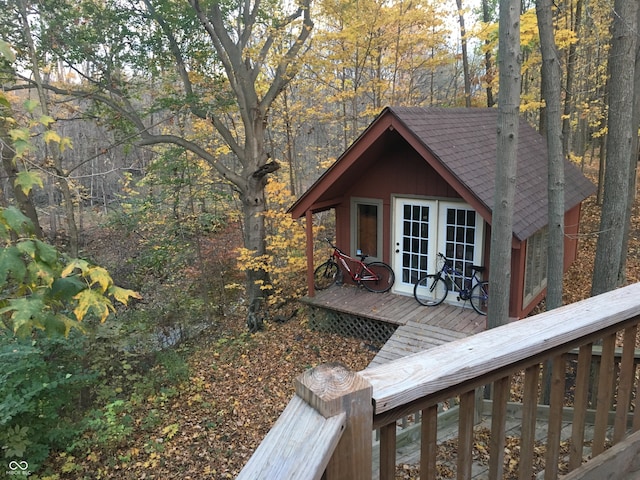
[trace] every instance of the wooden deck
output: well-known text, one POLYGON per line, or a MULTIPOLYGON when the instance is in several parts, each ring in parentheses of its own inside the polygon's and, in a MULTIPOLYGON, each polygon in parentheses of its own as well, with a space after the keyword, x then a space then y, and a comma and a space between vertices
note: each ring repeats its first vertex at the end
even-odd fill
POLYGON ((471 335, 485 330, 486 317, 478 314, 469 306, 468 308, 445 304, 434 307, 426 307, 419 304, 413 297, 393 294, 388 292, 382 294, 372 293, 360 288, 349 286, 334 286, 326 290, 317 292, 315 297, 308 297, 303 300, 307 304, 388 323, 399 326, 369 365, 374 366, 471 335))

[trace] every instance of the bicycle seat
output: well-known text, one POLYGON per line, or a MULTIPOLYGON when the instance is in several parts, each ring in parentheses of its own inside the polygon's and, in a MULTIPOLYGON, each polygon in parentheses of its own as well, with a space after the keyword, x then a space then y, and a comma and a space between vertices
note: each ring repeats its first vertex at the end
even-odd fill
POLYGON ((482 273, 485 269, 485 267, 483 266, 478 266, 472 265, 472 269, 480 273, 482 273))

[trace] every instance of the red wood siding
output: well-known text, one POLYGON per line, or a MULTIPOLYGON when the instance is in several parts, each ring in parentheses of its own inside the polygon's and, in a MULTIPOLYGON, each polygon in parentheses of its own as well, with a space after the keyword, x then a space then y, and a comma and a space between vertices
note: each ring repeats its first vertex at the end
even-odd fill
POLYGON ((352 253, 354 248, 351 244, 350 225, 351 220, 350 203, 353 197, 373 199, 381 199, 383 203, 383 261, 390 262, 390 239, 392 231, 391 218, 391 200, 393 195, 447 198, 460 198, 459 194, 419 155, 414 150, 398 137, 398 141, 393 143, 391 147, 380 153, 378 158, 370 162, 365 172, 345 192, 342 203, 336 206, 336 236, 340 246, 352 253))

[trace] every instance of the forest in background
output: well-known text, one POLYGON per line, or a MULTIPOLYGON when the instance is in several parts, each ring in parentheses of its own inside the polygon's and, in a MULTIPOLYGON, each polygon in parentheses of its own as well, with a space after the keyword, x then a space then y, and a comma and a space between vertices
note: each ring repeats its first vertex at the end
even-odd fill
MULTIPOLYGON (((2 229, 7 247, 1 261, 5 284, 0 306, 5 327, 0 333, 0 358, 3 364, 0 392, 0 441, 5 459, 26 458, 34 471, 46 462, 50 451, 92 455, 98 445, 114 449, 131 431, 129 407, 150 397, 168 402, 178 392, 174 384, 189 376, 187 364, 171 347, 191 336, 217 329, 229 316, 241 323, 249 308, 243 269, 267 272, 258 285, 270 293, 265 321, 269 327, 296 314, 294 299, 304 292, 304 230, 285 210, 339 156, 386 105, 453 107, 494 105, 499 90, 496 62, 498 37, 496 3, 487 1, 476 7, 425 0, 415 2, 343 1, 302 2, 299 16, 288 15, 287 6, 268 1, 253 13, 254 30, 241 29, 249 17, 226 24, 230 42, 244 40, 243 49, 255 97, 271 99, 262 118, 264 144, 257 163, 243 163, 252 148, 237 91, 228 85, 225 60, 197 23, 198 1, 185 6, 174 2, 73 2, 30 3, 24 0, 3 0, 0 14, 2 74, 2 229), (246 192, 241 182, 261 171, 266 195, 259 215, 264 220, 265 251, 256 257, 247 246, 246 192), (46 287, 46 294, 27 306, 10 301, 46 287), (53 304, 46 322, 39 316, 46 301, 53 304), (312 35, 305 38, 306 12, 313 20, 312 35), (163 373, 153 380, 144 375, 154 365, 163 373), (294 58, 286 54, 300 42, 294 58), (67 337, 41 333, 64 332, 67 337), (28 280, 14 285, 19 275, 28 280)), ((563 137, 569 158, 584 167, 604 162, 607 118, 608 65, 613 11, 612 1, 558 1, 554 14, 555 36, 563 70, 563 137)), ((541 59, 534 1, 521 0, 522 113, 531 124, 544 131, 541 94, 541 59)), ((149 415, 148 431, 160 428, 167 439, 179 431, 149 415)), ((232 2, 217 2, 228 20, 242 9, 232 2)), ((317 230, 331 229, 331 217, 319 216, 317 230)), ((152 441, 147 456, 162 448, 152 441)), ((74 469, 75 462, 63 462, 61 468, 74 469)), ((227 342, 221 331, 215 342, 227 342)))

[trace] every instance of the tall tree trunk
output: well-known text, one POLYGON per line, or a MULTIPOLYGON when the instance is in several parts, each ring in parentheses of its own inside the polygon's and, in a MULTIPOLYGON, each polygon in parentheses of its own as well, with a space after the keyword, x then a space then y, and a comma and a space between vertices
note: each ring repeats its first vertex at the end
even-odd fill
MULTIPOLYGON (((488 47, 485 53, 485 80, 487 84, 486 90, 487 100, 487 107, 492 108, 495 104, 495 100, 493 95, 492 82, 494 75, 494 71, 492 57, 492 53, 488 47)), ((489 24, 492 19, 489 10, 488 0, 482 0, 482 6, 483 22, 489 24)), ((485 43, 486 46, 490 45, 490 40, 486 40, 485 43)))
MULTIPOLYGON (((264 217, 263 213, 266 209, 266 201, 265 188, 268 174, 278 169, 278 163, 270 162, 255 170, 246 172, 245 177, 247 181, 244 188, 241 192, 243 203, 243 215, 244 219, 243 232, 244 247, 252 252, 255 257, 260 257, 266 254, 266 234, 264 217)), ((247 326, 252 332, 262 329, 262 318, 261 311, 266 294, 262 287, 268 283, 268 276, 265 270, 260 268, 247 269, 247 285, 248 307, 247 326)))
POLYGON ((542 96, 546 105, 545 111, 546 119, 546 138, 548 154, 548 227, 547 286, 546 307, 549 311, 562 305, 562 293, 564 254, 564 160, 562 138, 561 103, 561 65, 554 37, 553 25, 552 0, 538 0, 536 7, 542 57, 542 96))
MULTIPOLYGON (((264 65, 260 62, 253 63, 246 56, 245 50, 256 21, 257 4, 252 10, 249 2, 244 3, 245 12, 238 20, 243 29, 238 38, 232 38, 224 25, 224 16, 218 2, 204 8, 198 0, 189 1, 210 37, 223 65, 237 101, 243 128, 244 144, 238 143, 235 136, 218 117, 212 116, 210 120, 238 158, 243 170, 238 174, 227 169, 216 159, 208 157, 214 167, 237 187, 242 201, 244 224, 244 247, 259 259, 266 254, 266 233, 263 213, 266 209, 265 190, 268 175, 279 168, 278 162, 271 161, 264 142, 269 110, 275 99, 289 83, 293 77, 292 65, 313 28, 310 12, 309 0, 300 2, 296 13, 288 17, 282 28, 299 18, 303 21, 297 38, 282 57, 264 94, 260 96, 264 86, 258 83, 259 71, 264 65)), ((265 291, 263 287, 269 278, 266 270, 259 267, 246 270, 248 304, 247 327, 253 331, 261 328, 265 291)), ((182 63, 180 67, 183 80, 188 91, 192 90, 186 66, 182 63)), ((275 40, 271 37, 266 40, 262 52, 266 55, 275 40)), ((171 37, 176 57, 182 60, 176 38, 171 37)), ((192 110, 204 118, 210 117, 208 112, 199 111, 197 106, 192 110)))
POLYGON ((458 12, 461 40, 461 44, 463 68, 464 87, 465 105, 469 109, 471 106, 471 84, 469 70, 469 66, 467 48, 467 38, 464 19, 462 0, 456 0, 458 12))
POLYGON ((296 161, 295 154, 295 135, 293 134, 292 121, 287 92, 286 90, 282 92, 283 98, 283 120, 285 128, 285 133, 286 143, 284 153, 285 160, 288 164, 289 187, 291 195, 295 197, 297 189, 296 184, 295 165, 296 161))
POLYGON ((613 14, 612 41, 610 57, 609 110, 606 167, 602 211, 596 253, 591 294, 596 295, 609 291, 619 286, 619 276, 622 259, 627 253, 623 250, 626 216, 629 193, 630 160, 637 130, 633 131, 634 76, 637 39, 637 0, 616 0, 613 14))
MULTIPOLYGON (((574 111, 575 95, 574 96, 575 84, 575 71, 577 63, 577 51, 578 43, 574 42, 569 46, 567 59, 566 74, 564 109, 564 113, 562 123, 563 147, 565 156, 569 154, 572 150, 572 144, 571 117, 574 111)), ((583 0, 576 0, 575 19, 573 26, 573 32, 578 40, 580 37, 580 32, 583 0)))
MULTIPOLYGON (((548 154, 548 228, 546 309, 550 310, 562 306, 562 293, 564 254, 564 161, 562 137, 561 106, 561 71, 560 60, 554 38, 553 23, 552 0, 537 0, 536 6, 542 58, 541 86, 542 96, 545 102, 544 117, 545 134, 548 154)), ((550 404, 552 363, 548 361, 543 370, 542 395, 542 404, 550 404)))
MULTIPOLYGON (((622 252, 628 252, 629 234, 631 224, 633 207, 636 197, 636 189, 637 168, 639 157, 639 139, 637 133, 640 126, 640 41, 636 40, 636 52, 634 78, 633 99, 632 128, 632 145, 630 159, 630 168, 628 197, 626 209, 623 239, 622 252)), ((619 279, 619 284, 624 284, 626 281, 627 254, 624 254, 621 260, 620 270, 618 275, 619 279)), ((638 6, 636 20, 636 31, 640 24, 640 8, 638 6)))
MULTIPOLYGON (((67 221, 67 233, 69 240, 69 254, 73 257, 77 257, 79 250, 79 240, 73 202, 73 196, 70 189, 67 176, 62 166, 62 158, 57 145, 45 145, 45 148, 51 150, 51 156, 53 160, 53 165, 52 169, 60 189, 62 193, 67 221)), ((43 87, 43 81, 40 74, 38 58, 31 32, 25 0, 20 0, 18 3, 20 11, 25 40, 28 46, 33 78, 38 93, 42 115, 50 116, 48 101, 46 94, 43 87)), ((48 125, 44 127, 48 130, 52 127, 48 125)))
POLYGON ((489 302, 488 327, 491 328, 508 323, 511 276, 511 250, 513 234, 513 216, 516 181, 521 77, 520 28, 520 2, 516 0, 500 0, 499 37, 499 77, 500 89, 498 99, 497 149, 494 203, 492 213, 490 263, 490 280, 491 302, 489 302))

